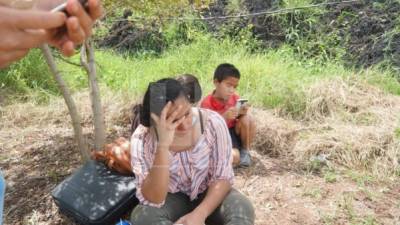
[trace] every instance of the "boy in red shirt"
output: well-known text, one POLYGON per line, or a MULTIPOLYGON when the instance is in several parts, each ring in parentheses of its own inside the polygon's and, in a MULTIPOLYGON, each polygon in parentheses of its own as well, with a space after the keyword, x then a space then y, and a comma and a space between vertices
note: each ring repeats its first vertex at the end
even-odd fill
POLYGON ((201 107, 213 110, 217 112, 224 117, 228 127, 232 141, 233 151, 233 165, 250 166, 251 160, 249 150, 254 139, 255 129, 255 123, 248 113, 249 105, 244 105, 239 109, 236 108, 236 104, 240 96, 236 93, 236 89, 239 83, 240 77, 240 71, 231 64, 226 63, 224 64, 220 64, 216 69, 214 73, 214 80, 215 90, 209 95, 205 97, 201 103, 201 107))

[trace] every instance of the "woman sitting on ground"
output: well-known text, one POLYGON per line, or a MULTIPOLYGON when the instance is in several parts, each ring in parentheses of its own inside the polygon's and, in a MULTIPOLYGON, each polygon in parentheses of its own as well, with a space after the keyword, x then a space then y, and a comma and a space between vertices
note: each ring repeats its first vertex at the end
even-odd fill
POLYGON ((226 124, 220 115, 212 111, 204 109, 192 108, 188 98, 179 82, 174 79, 166 78, 150 84, 145 94, 140 115, 140 124, 131 137, 131 148, 132 166, 136 179, 137 188, 136 195, 140 202, 131 215, 132 224, 149 225, 171 225, 175 224, 194 225, 254 225, 254 208, 247 198, 231 187, 234 176, 232 167, 231 142, 226 124), (157 105, 162 101, 167 104, 159 109, 157 105), (156 86, 158 91, 152 91, 156 86))

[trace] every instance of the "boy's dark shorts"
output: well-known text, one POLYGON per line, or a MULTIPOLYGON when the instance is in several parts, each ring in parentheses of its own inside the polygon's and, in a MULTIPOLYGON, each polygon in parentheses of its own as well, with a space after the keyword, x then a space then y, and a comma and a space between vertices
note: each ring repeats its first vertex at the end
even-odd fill
POLYGON ((235 128, 236 127, 231 127, 233 128, 229 128, 229 131, 232 142, 232 147, 237 149, 240 150, 241 150, 242 146, 241 140, 238 134, 236 133, 235 128))

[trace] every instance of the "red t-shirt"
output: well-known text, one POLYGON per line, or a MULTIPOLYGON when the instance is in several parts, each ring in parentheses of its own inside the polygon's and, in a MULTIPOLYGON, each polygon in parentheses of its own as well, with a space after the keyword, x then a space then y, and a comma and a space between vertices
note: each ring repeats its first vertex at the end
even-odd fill
MULTIPOLYGON (((236 105, 236 103, 240 96, 236 94, 234 94, 225 102, 223 102, 213 97, 213 94, 209 94, 211 95, 206 96, 201 103, 201 107, 204 108, 210 109, 217 112, 221 115, 223 115, 229 108, 237 106, 236 105)), ((233 128, 236 124, 236 119, 232 119, 230 120, 226 120, 226 121, 228 128, 233 128)))

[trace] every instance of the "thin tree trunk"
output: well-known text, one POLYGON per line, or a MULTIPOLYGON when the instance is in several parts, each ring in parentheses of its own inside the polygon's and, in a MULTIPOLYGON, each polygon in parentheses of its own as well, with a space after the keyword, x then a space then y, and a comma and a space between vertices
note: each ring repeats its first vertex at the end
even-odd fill
POLYGON ((94 130, 95 140, 95 150, 102 150, 105 144, 106 138, 105 127, 105 123, 101 100, 100 92, 97 80, 97 75, 96 66, 94 58, 94 50, 91 43, 88 39, 82 47, 81 52, 81 64, 85 69, 88 75, 91 103, 93 115, 94 130))
POLYGON ((70 114, 74 131, 75 137, 78 143, 78 147, 81 153, 82 159, 83 161, 87 161, 89 158, 89 153, 87 144, 83 134, 81 123, 81 119, 76 107, 75 103, 70 93, 70 92, 61 76, 60 72, 57 67, 54 58, 48 45, 43 45, 41 48, 53 76, 57 83, 59 88, 61 91, 70 114))

